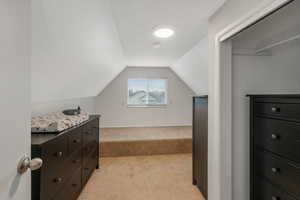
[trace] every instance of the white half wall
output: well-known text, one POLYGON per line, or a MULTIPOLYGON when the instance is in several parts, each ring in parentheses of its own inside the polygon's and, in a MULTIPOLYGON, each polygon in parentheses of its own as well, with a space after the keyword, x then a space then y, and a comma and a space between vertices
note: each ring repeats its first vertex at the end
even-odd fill
POLYGON ((31 111, 31 115, 34 116, 41 115, 53 112, 62 111, 66 109, 71 109, 76 108, 80 105, 81 109, 89 113, 90 114, 95 114, 95 98, 97 97, 87 97, 85 98, 68 99, 64 100, 50 101, 35 103, 34 102, 31 106, 32 110, 31 111))
POLYGON ((31 74, 32 102, 37 103, 49 101, 95 96, 119 73, 125 68, 122 48, 112 14, 109 0, 90 0, 86 1, 78 0, 31 0, 31 74))
POLYGON ((171 66, 171 68, 187 85, 195 91, 197 95, 207 95, 208 93, 208 80, 209 52, 208 37, 205 37, 193 48, 175 63, 171 66))
POLYGON ((142 67, 128 67, 102 91, 100 95, 96 99, 96 112, 102 115, 101 122, 101 127, 132 127, 155 126, 179 126, 192 125, 192 96, 196 94, 169 68, 165 67, 160 68, 142 67), (130 78, 168 78, 168 105, 164 107, 127 107, 127 80, 130 78))

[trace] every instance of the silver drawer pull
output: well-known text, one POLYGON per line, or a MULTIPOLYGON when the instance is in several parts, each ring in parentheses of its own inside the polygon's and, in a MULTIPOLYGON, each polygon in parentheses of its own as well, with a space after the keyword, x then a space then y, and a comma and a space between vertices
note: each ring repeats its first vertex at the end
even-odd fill
POLYGON ((279 136, 275 134, 272 134, 271 136, 273 140, 275 140, 279 139, 279 136))
POLYGON ((56 183, 61 183, 63 179, 59 177, 60 178, 55 178, 54 181, 56 183))
POLYGON ((63 152, 56 152, 55 155, 57 157, 62 157, 63 156, 63 152))
POLYGON ((280 200, 280 198, 275 196, 272 196, 272 200, 280 200))
POLYGON ((271 169, 273 173, 278 173, 279 171, 279 169, 277 168, 273 168, 271 169))
POLYGON ((273 112, 280 112, 280 108, 278 107, 272 107, 271 110, 273 112))

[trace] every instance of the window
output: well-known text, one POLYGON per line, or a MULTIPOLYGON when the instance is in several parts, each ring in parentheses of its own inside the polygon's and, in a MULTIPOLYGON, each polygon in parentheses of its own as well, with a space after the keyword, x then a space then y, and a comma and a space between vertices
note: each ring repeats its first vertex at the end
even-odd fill
POLYGON ((155 106, 166 105, 167 103, 167 80, 165 79, 128 79, 128 95, 127 104, 130 106, 155 106))

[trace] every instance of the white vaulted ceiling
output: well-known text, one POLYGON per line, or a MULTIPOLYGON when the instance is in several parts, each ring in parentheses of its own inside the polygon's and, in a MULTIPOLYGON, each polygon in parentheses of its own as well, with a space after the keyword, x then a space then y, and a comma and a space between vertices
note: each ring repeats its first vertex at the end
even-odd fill
POLYGON ((32 102, 38 102, 95 96, 121 71, 125 68, 122 45, 121 47, 118 33, 112 15, 109 0, 31 0, 31 74, 32 102))
POLYGON ((172 64, 198 43, 207 33, 207 27, 208 19, 224 2, 224 0, 112 0, 112 9, 120 35, 123 47, 127 65, 132 66, 169 66, 172 64), (160 27, 161 26, 169 26, 175 30, 175 36, 168 39, 157 39, 152 34, 155 28, 160 27), (159 48, 153 48, 153 43, 160 42, 162 46, 159 48))
POLYGON ((31 76, 32 102, 38 102, 96 96, 127 66, 170 66, 191 49, 207 34, 207 27, 208 19, 226 0, 95 0, 31 0, 31 76), (175 36, 169 39, 157 40, 152 34, 155 27, 167 24, 175 29, 175 36), (158 50, 151 44, 158 41, 162 44, 158 50))

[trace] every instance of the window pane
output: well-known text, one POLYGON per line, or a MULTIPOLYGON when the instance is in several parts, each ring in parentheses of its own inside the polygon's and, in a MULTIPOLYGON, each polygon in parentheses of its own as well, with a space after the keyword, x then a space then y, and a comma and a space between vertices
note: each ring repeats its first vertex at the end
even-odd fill
POLYGON ((152 105, 156 105, 167 104, 166 84, 167 84, 166 80, 164 79, 148 79, 148 86, 149 100, 149 104, 152 105))
POLYGON ((128 104, 131 105, 143 105, 147 104, 147 79, 128 79, 128 104))

